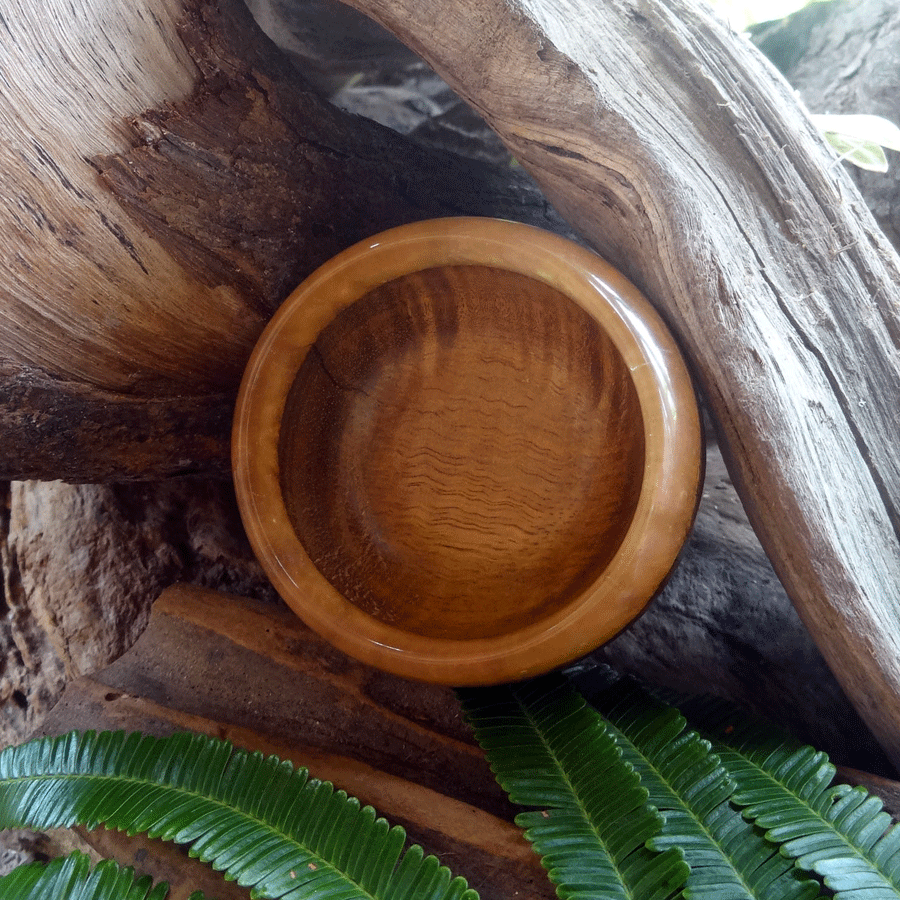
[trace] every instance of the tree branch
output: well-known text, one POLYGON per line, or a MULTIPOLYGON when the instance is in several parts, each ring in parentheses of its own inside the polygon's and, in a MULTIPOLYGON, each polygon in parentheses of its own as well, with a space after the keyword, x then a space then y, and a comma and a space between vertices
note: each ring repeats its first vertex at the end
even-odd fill
POLYGON ((623 0, 598 5, 580 0, 470 0, 447 8, 435 0, 351 0, 419 53, 490 123, 564 216, 604 255, 626 272, 662 310, 682 341, 708 400, 747 513, 808 628, 854 703, 896 762, 900 760, 900 600, 900 459, 895 450, 896 397, 900 395, 900 261, 790 90, 756 50, 688 3, 623 0))

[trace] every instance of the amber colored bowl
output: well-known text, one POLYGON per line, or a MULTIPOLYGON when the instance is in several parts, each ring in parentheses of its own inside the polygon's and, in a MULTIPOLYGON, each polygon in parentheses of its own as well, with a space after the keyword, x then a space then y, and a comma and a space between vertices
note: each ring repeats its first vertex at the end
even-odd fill
POLYGON ((594 254, 553 234, 505 221, 456 217, 397 228, 362 242, 323 265, 286 300, 261 337, 247 368, 238 399, 233 435, 233 464, 238 502, 255 552, 282 597, 305 622, 343 651, 376 667, 416 679, 459 686, 520 680, 577 659, 611 638, 641 613, 670 571, 691 527, 700 486, 702 441, 696 401, 682 358, 658 315, 631 284, 594 254))

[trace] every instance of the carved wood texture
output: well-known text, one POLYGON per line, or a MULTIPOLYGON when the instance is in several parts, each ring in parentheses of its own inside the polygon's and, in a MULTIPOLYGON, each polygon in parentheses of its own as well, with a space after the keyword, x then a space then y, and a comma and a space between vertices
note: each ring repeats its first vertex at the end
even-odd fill
POLYGON ((315 564, 344 595, 375 617, 430 637, 495 637, 553 614, 602 571, 623 539, 640 491, 644 449, 640 407, 624 361, 595 320, 557 291, 500 270, 455 266, 396 279, 347 309, 321 333, 290 391, 281 441, 282 483, 292 522, 315 564))

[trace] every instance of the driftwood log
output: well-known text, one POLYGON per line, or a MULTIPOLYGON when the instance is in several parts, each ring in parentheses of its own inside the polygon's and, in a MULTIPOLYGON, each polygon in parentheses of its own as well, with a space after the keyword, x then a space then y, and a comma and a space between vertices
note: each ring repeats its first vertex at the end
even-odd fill
POLYGON ((485 117, 567 220, 653 299, 678 333, 694 365, 751 521, 801 616, 854 703, 895 761, 900 761, 900 610, 900 463, 894 442, 900 381, 900 260, 786 84, 776 77, 760 53, 686 2, 593 4, 555 0, 479 0, 446 9, 435 1, 357 0, 355 4, 415 49, 485 117), (442 30, 432 29, 440 13, 442 30))
MULTIPOLYGON (((753 40, 776 65, 813 113, 849 115, 863 113, 882 116, 896 123, 900 118, 900 63, 896 50, 900 36, 900 12, 890 0, 859 0, 853 3, 828 0, 823 3, 814 3, 781 21, 758 26, 753 40)), ((880 227, 895 248, 900 249, 900 182, 896 176, 897 157, 891 153, 891 174, 870 172, 850 167, 848 173, 861 192, 880 227)))
POLYGON ((0 164, 0 218, 6 238, 0 251, 0 302, 5 324, 0 336, 0 477, 104 481, 229 471, 228 438, 236 388, 250 351, 266 320, 293 287, 323 261, 356 241, 396 224, 444 215, 496 215, 566 232, 567 228, 526 176, 418 148, 384 127, 340 112, 318 97, 256 26, 240 0, 144 0, 120 14, 117 4, 84 0, 76 4, 29 2, 19 4, 0 34, 4 155, 0 164), (45 19, 59 23, 53 30, 37 27, 45 19))
MULTIPOLYGON (((427 59, 489 121, 571 224, 646 291, 668 317, 695 367, 751 518, 801 614, 856 705, 895 760, 900 754, 895 584, 900 583, 897 464, 891 439, 897 392, 897 261, 851 184, 808 124, 793 95, 750 46, 682 3, 579 3, 484 0, 437 11, 429 2, 359 1, 356 5, 382 22, 427 59)), ((0 176, 5 243, 0 271, 4 328, 0 361, 6 404, 0 414, 6 474, 91 480, 227 469, 222 432, 236 379, 259 328, 290 285, 340 246, 395 222, 450 212, 501 214, 564 229, 532 186, 487 168, 413 150, 381 129, 347 120, 306 93, 260 38, 238 4, 148 0, 110 16, 106 2, 41 4, 22 1, 2 32, 3 98, 10 129, 0 176), (47 16, 67 27, 36 32, 30 24, 47 16)))

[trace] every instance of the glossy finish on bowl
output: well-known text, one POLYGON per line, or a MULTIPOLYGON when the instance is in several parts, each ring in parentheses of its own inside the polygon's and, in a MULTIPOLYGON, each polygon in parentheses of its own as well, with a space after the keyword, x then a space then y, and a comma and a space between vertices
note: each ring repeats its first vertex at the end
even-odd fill
POLYGON ((432 221, 395 229, 355 246, 324 265, 290 296, 265 331, 249 363, 238 400, 233 437, 234 480, 244 522, 258 557, 285 601, 312 627, 350 655, 399 675, 457 685, 514 681, 577 659, 615 635, 643 610, 673 565, 693 521, 702 470, 700 425, 690 380, 670 335, 637 290, 594 254, 549 233, 507 222, 465 218, 432 221))

